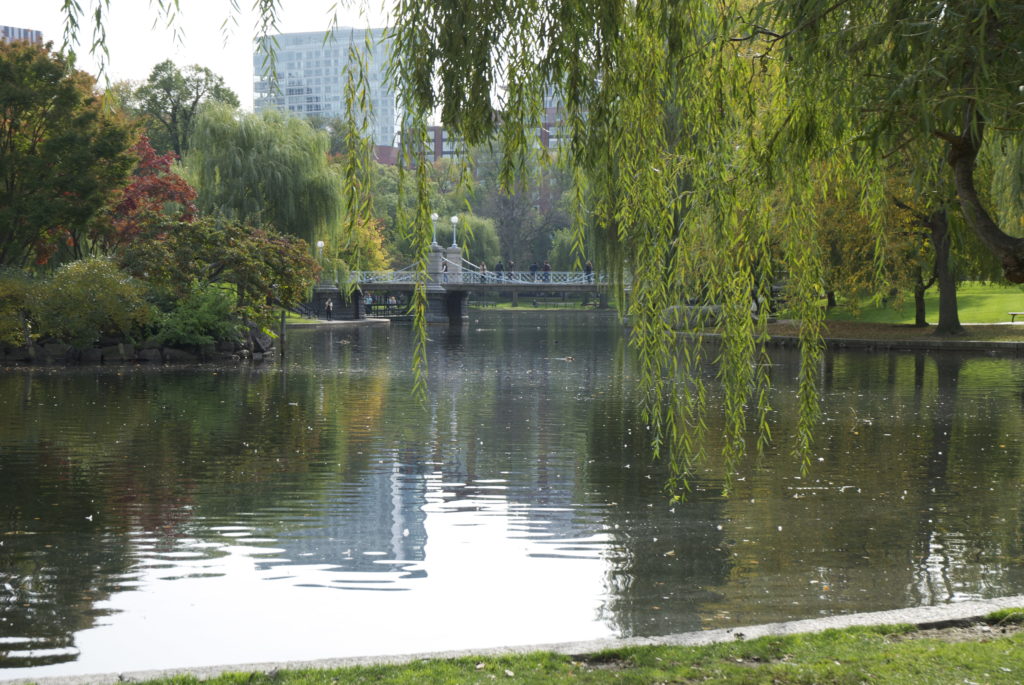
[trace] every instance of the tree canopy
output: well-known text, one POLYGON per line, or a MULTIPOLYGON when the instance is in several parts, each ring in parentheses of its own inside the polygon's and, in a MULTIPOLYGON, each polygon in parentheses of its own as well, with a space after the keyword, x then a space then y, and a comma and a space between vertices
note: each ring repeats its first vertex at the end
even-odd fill
POLYGON ((338 229, 344 208, 340 176, 330 166, 327 154, 327 136, 301 119, 270 111, 259 114, 239 114, 226 106, 209 106, 202 112, 193 134, 195 144, 184 160, 185 169, 198 194, 197 205, 201 212, 221 216, 256 225, 268 225, 283 233, 294 235, 312 243, 338 229))
POLYGON ((628 269, 634 274, 630 311, 658 446, 671 443, 682 476, 697 457, 707 397, 690 381, 706 356, 695 343, 680 356, 662 315, 666 307, 697 291, 724 312, 719 372, 725 386, 724 412, 731 418, 725 441, 727 456, 743 454, 743 425, 752 416, 767 434, 767 379, 759 362, 766 321, 751 321, 749 302, 785 273, 791 307, 803 322, 802 422, 796 438, 805 456, 816 417, 815 385, 823 259, 813 219, 817 185, 836 182, 813 172, 823 160, 860 182, 845 191, 856 195, 880 237, 883 208, 892 202, 884 182, 896 152, 914 161, 910 174, 919 189, 934 187, 938 172, 953 180, 966 222, 1001 261, 1009 281, 1024 281, 1024 241, 1011 233, 1019 225, 998 225, 993 216, 1019 216, 1020 197, 981 193, 975 171, 979 153, 992 154, 1002 174, 1019 180, 1023 113, 1019 79, 1024 70, 1024 7, 1018 3, 847 0, 734 0, 715 3, 554 1, 539 3, 510 0, 497 3, 432 2, 400 4, 397 11, 395 72, 404 88, 403 99, 422 115, 439 109, 443 124, 475 144, 497 134, 505 145, 505 168, 515 170, 528 162, 545 92, 556 92, 563 102, 576 198, 592 197, 593 215, 577 217, 577 228, 588 221, 613 270, 628 269), (1005 204, 994 212, 986 203, 986 196, 1005 204))
POLYGON ((253 228, 235 221, 202 218, 189 222, 168 221, 159 233, 164 237, 132 243, 119 253, 119 261, 132 275, 143 276, 152 285, 166 290, 176 297, 185 298, 197 285, 230 284, 236 296, 236 309, 245 319, 265 323, 271 321, 276 304, 291 307, 303 301, 320 268, 309 253, 309 247, 303 240, 268 229, 253 228))
POLYGON ((131 99, 132 107, 146 119, 149 136, 155 148, 163 152, 172 151, 181 159, 190 147, 192 133, 201 107, 208 102, 217 102, 236 109, 240 105, 237 95, 226 85, 222 77, 212 72, 209 68, 198 65, 190 65, 181 70, 169 59, 154 66, 146 82, 134 90, 131 99))
POLYGON ((136 144, 133 151, 138 158, 138 163, 131 177, 131 181, 121 192, 115 203, 96 223, 94 233, 107 252, 140 238, 151 239, 159 236, 159 225, 168 221, 189 222, 195 218, 195 190, 178 175, 172 171, 173 153, 157 156, 147 137, 143 135, 136 144), (150 230, 156 224, 156 230, 150 230))
POLYGON ((103 112, 91 75, 72 69, 66 57, 46 47, 20 42, 0 42, 0 161, 0 265, 23 267, 32 262, 45 263, 61 245, 77 249, 77 239, 125 180, 135 160, 129 151, 133 140, 129 124, 103 112))

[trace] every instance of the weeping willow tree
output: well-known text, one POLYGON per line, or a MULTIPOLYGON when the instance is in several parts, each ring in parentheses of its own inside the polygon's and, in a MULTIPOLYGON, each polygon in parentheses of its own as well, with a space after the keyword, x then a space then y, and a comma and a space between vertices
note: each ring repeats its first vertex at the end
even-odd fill
POLYGON ((883 220, 893 200, 885 190, 893 158, 917 160, 911 176, 922 193, 952 178, 965 220, 1002 263, 1008 280, 1024 282, 1024 241, 1013 232, 1020 228, 1021 135, 1024 124, 1024 4, 992 1, 739 0, 711 2, 552 0, 509 0, 493 3, 403 0, 397 6, 395 73, 414 112, 440 111, 443 124, 473 143, 497 134, 504 143, 507 178, 515 174, 530 153, 545 91, 557 91, 564 103, 577 208, 577 243, 585 226, 594 232, 610 270, 634 276, 629 308, 656 449, 668 446, 681 485, 700 458, 708 412, 722 412, 726 429, 720 440, 729 461, 746 452, 747 424, 756 422, 761 439, 769 438, 765 311, 751 317, 751 302, 767 298, 770 285, 785 275, 791 308, 802 322, 801 412, 794 445, 806 461, 818 412, 815 384, 820 348, 822 262, 813 208, 816 190, 852 177, 858 182, 843 191, 855 195, 874 225, 873 239, 884 249, 883 220), (725 395, 711 407, 698 371, 711 354, 695 337, 679 341, 663 315, 669 306, 693 297, 721 307, 722 346, 714 351, 725 395), (999 192, 979 192, 975 161, 987 144, 999 170, 999 192), (592 215, 582 216, 583 198, 590 198, 592 215), (1001 204, 994 214, 986 204, 986 196, 1001 204), (992 216, 1011 217, 1001 227, 992 216))
POLYGON ((201 112, 194 131, 190 150, 184 161, 187 177, 197 190, 197 205, 202 213, 222 216, 253 225, 269 225, 281 232, 302 238, 312 245, 319 239, 337 240, 344 206, 340 176, 330 168, 327 155, 328 136, 315 130, 304 120, 271 111, 255 114, 240 113, 229 107, 210 105, 201 112))
MULTIPOLYGON (((757 425, 758 447, 770 437, 765 308, 751 316, 751 302, 767 299, 772 283, 785 279, 790 310, 801 322, 800 421, 792 442, 806 463, 817 418, 816 378, 820 348, 822 262, 813 209, 819 189, 842 183, 877 229, 869 238, 884 249, 888 167, 895 158, 912 160, 909 175, 922 193, 952 180, 966 224, 1001 262, 1007 280, 1024 283, 1024 240, 1017 236, 1021 215, 1024 46, 1024 3, 993 0, 498 0, 398 0, 394 12, 392 77, 409 114, 404 144, 417 205, 408 222, 424 266, 432 229, 423 155, 424 122, 436 112, 447 129, 471 146, 497 137, 504 149, 502 180, 509 186, 534 155, 545 92, 561 98, 576 210, 573 225, 578 245, 587 231, 598 246, 605 271, 633 276, 628 309, 643 380, 646 413, 656 450, 670 455, 678 486, 702 458, 707 416, 713 411, 724 416, 724 435, 714 436, 730 461, 746 452, 750 423, 757 425), (678 337, 664 312, 686 299, 720 307, 721 344, 710 350, 696 336, 678 337), (724 388, 722 399, 711 402, 699 371, 714 361, 724 388)), ((279 1, 259 0, 264 25, 273 25, 279 1)))

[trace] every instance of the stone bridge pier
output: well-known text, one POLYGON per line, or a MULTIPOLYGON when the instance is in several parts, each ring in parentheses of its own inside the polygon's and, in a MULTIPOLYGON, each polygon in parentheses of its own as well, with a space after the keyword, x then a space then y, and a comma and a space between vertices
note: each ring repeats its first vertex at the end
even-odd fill
POLYGON ((456 246, 443 247, 436 243, 431 244, 427 270, 430 278, 427 287, 427 304, 426 319, 428 324, 439 324, 460 325, 468 321, 468 313, 467 308, 468 292, 447 290, 443 284, 450 282, 462 282, 462 249, 456 246))
POLYGON ((428 324, 438 324, 461 325, 468 321, 468 310, 467 305, 468 293, 464 291, 446 291, 442 290, 432 291, 428 286, 426 318, 428 324))

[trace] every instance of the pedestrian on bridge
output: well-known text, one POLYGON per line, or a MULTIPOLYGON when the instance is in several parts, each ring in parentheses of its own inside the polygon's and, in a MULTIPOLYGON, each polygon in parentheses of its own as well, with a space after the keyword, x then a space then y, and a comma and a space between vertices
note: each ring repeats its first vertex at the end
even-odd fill
POLYGON ((592 262, 588 260, 585 264, 584 267, 585 278, 587 283, 593 283, 593 267, 592 262))
POLYGON ((542 269, 543 269, 543 278, 544 282, 549 282, 550 280, 551 264, 545 259, 542 269))
POLYGON ((529 268, 531 276, 531 281, 536 281, 536 277, 538 270, 538 266, 536 262, 532 262, 529 268))
POLYGON ((503 281, 504 267, 503 263, 499 260, 495 267, 496 280, 503 281))

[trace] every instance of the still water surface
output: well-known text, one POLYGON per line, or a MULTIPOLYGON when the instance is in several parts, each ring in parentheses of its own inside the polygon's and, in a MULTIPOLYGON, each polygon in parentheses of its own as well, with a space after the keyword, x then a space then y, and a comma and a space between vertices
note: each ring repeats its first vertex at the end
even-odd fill
POLYGON ((663 489, 666 467, 650 461, 645 429, 636 410, 634 367, 615 319, 594 314, 478 313, 467 329, 431 329, 428 400, 413 398, 409 329, 292 330, 286 363, 261 367, 10 369, 0 372, 0 680, 21 677, 510 645, 674 632, 1024 593, 1024 361, 981 356, 833 352, 823 363, 824 411, 814 464, 804 477, 785 440, 795 413, 796 358, 790 350, 774 352, 776 449, 742 463, 730 497, 722 497, 723 468, 709 463, 684 504, 671 504, 663 489))

